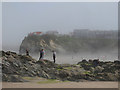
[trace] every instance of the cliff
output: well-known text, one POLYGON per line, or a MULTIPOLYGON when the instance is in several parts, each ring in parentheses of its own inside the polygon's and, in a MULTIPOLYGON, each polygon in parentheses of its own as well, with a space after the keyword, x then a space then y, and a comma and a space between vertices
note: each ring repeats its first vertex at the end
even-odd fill
POLYGON ((26 37, 25 37, 20 46, 19 52, 22 53, 20 54, 25 53, 25 50, 28 49, 31 54, 33 54, 38 53, 41 48, 44 48, 47 53, 51 52, 51 50, 54 50, 58 52, 59 53, 63 53, 63 52, 67 53, 71 53, 86 52, 96 52, 100 51, 98 52, 105 51, 114 51, 112 50, 117 49, 117 39, 113 39, 99 38, 92 38, 94 39, 86 38, 76 38, 71 36, 65 35, 58 35, 60 36, 53 35, 49 35, 45 34, 43 35, 39 35, 41 36, 35 35, 30 35, 26 37))

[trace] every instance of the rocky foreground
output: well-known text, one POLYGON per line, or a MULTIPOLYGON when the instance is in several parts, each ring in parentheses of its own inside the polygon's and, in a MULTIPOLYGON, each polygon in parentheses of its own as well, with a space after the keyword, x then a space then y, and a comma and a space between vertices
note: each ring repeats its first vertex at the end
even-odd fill
POLYGON ((109 62, 104 62, 97 60, 82 60, 82 61, 72 65, 68 64, 55 64, 52 62, 48 60, 44 60, 38 61, 34 59, 30 56, 23 55, 19 55, 14 52, 9 52, 11 51, 6 52, 2 51, 0 53, 1 54, 3 55, 0 57, 2 61, 2 63, 0 66, 2 66, 2 81, 7 82, 23 82, 27 81, 22 78, 25 77, 33 77, 38 76, 36 77, 41 77, 49 79, 56 79, 64 81, 66 80, 71 81, 81 81, 85 80, 90 81, 117 81, 119 77, 119 70, 118 70, 120 66, 120 62, 119 61, 109 62))

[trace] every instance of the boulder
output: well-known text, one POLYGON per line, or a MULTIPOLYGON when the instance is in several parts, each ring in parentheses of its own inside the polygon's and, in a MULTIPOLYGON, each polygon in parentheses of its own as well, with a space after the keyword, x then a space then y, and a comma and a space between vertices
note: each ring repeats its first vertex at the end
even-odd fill
POLYGON ((115 60, 114 63, 116 64, 120 64, 120 61, 119 60, 115 60))
POLYGON ((99 63, 99 59, 94 59, 93 62, 93 67, 94 67, 98 66, 100 62, 99 63))
POLYGON ((94 72, 96 73, 100 73, 105 69, 103 67, 97 66, 96 68, 95 66, 94 72))
POLYGON ((114 74, 110 73, 106 73, 106 79, 109 81, 117 81, 119 79, 117 78, 116 78, 114 74))
POLYGON ((25 81, 24 78, 23 80, 21 76, 17 75, 11 75, 9 79, 10 79, 10 82, 25 82, 25 81))
POLYGON ((21 76, 17 75, 11 75, 3 74, 2 77, 2 81, 11 82, 26 82, 26 80, 24 80, 21 76))

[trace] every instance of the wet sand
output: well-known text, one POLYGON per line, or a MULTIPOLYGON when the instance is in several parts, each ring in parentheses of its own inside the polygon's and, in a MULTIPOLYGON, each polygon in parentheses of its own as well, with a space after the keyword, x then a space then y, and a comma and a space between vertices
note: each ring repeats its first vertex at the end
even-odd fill
POLYGON ((100 81, 102 82, 96 81, 98 82, 94 81, 91 81, 93 82, 67 82, 57 83, 53 83, 41 84, 33 82, 29 82, 19 83, 5 82, 2 83, 2 88, 118 88, 118 82, 106 82, 100 81))

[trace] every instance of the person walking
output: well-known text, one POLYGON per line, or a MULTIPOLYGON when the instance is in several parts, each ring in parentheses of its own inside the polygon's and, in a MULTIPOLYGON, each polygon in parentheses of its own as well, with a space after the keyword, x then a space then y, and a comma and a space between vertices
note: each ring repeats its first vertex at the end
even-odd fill
POLYGON ((39 60, 44 59, 45 52, 44 49, 41 49, 40 52, 40 56, 39 60))
POLYGON ((55 64, 56 61, 56 53, 53 49, 52 53, 53 51, 53 58, 55 64))

